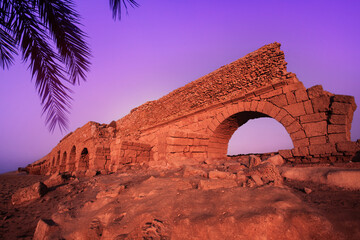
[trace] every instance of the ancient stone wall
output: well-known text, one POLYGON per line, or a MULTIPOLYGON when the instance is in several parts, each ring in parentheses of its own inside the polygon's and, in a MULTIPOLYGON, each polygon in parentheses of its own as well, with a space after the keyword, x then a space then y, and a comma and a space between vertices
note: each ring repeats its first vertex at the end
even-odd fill
POLYGON ((351 122, 356 106, 353 96, 335 95, 323 90, 321 86, 316 86, 306 89, 293 73, 287 72, 283 53, 278 42, 263 47, 248 55, 174 91, 158 100, 146 103, 133 110, 125 117, 108 125, 91 122, 67 136, 46 156, 28 167, 33 173, 76 172, 81 175, 91 171, 110 172, 118 170, 122 165, 135 164, 145 164, 153 162, 175 163, 190 159, 197 161, 208 159, 226 158, 228 143, 234 132, 249 120, 264 117, 274 118, 283 125, 291 137, 294 148, 278 151, 288 162, 323 162, 350 161, 360 147, 359 143, 351 142, 350 136, 351 122))

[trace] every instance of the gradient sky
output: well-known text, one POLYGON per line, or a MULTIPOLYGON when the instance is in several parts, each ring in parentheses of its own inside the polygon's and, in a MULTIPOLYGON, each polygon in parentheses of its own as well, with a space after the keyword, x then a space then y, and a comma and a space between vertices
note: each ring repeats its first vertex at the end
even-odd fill
MULTIPOLYGON (((102 123, 107 123, 125 116, 131 109, 148 101, 157 99, 175 89, 182 86, 267 44, 275 41, 281 43, 288 65, 288 71, 294 72, 307 88, 320 83, 325 90, 338 94, 353 95, 360 107, 360 1, 332 0, 321 1, 269 0, 254 0, 250 1, 232 0, 217 1, 211 0, 138 0, 142 7, 130 10, 128 16, 124 16, 121 22, 113 22, 107 1, 91 0, 76 0, 76 8, 82 17, 83 30, 89 35, 88 41, 92 50, 92 65, 86 82, 72 88, 74 90, 69 132, 83 125, 90 120, 102 123)), ((41 111, 40 101, 26 65, 18 58, 16 64, 8 70, 0 70, 0 172, 14 170, 19 166, 24 166, 46 155, 66 133, 55 132, 51 135, 45 126, 41 111)), ((272 119, 259 119, 250 122, 239 128, 230 142, 229 153, 263 152, 293 147, 290 138, 281 124, 272 119)), ((352 127, 352 140, 360 139, 360 111, 356 110, 352 127)))

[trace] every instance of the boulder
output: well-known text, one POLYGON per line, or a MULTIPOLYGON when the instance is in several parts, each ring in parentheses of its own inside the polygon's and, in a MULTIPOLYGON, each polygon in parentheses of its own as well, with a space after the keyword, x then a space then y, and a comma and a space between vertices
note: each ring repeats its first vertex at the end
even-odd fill
POLYGON ((252 176, 252 175, 257 174, 261 179, 264 183, 264 184, 273 183, 276 185, 281 185, 283 181, 279 171, 275 165, 271 163, 267 162, 256 166, 249 169, 249 175, 252 176))
POLYGON ((256 174, 252 174, 251 177, 251 179, 257 184, 255 185, 261 186, 265 183, 261 180, 260 176, 256 174))
POLYGON ((258 166, 257 165, 261 164, 261 160, 258 156, 252 155, 250 155, 249 158, 249 165, 250 169, 252 167, 258 166))
POLYGON ((43 183, 42 182, 38 182, 28 187, 22 188, 17 190, 12 196, 12 204, 15 205, 34 200, 39 198, 46 194, 48 190, 47 186, 43 183))
POLYGON ((263 162, 267 162, 271 163, 276 166, 280 166, 284 164, 285 162, 285 161, 282 156, 278 155, 277 155, 270 157, 263 162))
POLYGON ((183 176, 186 177, 198 177, 196 176, 207 178, 207 174, 206 171, 205 171, 201 169, 189 166, 186 166, 184 170, 184 172, 183 176))
POLYGON ((49 219, 40 219, 36 227, 35 232, 33 238, 33 240, 46 240, 61 239, 60 236, 57 236, 59 232, 59 227, 53 220, 49 219))
POLYGON ((210 171, 209 174, 209 179, 235 179, 236 177, 236 175, 228 172, 219 171, 215 170, 216 171, 210 171))

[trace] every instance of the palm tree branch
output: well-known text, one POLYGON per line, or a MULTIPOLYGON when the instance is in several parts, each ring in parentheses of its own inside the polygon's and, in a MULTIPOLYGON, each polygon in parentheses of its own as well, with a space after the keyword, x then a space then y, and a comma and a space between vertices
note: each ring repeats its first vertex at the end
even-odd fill
POLYGON ((112 15, 114 20, 118 19, 121 20, 122 10, 123 6, 124 7, 127 15, 128 11, 128 5, 134 8, 135 7, 139 7, 140 5, 134 0, 110 0, 109 3, 110 3, 110 7, 112 11, 112 15))
POLYGON ((39 16, 45 24, 49 31, 49 32, 53 39, 59 52, 62 62, 64 62, 70 78, 69 81, 73 84, 80 83, 80 79, 85 80, 86 76, 85 74, 89 69, 90 64, 89 59, 91 55, 89 48, 84 40, 86 36, 84 32, 78 27, 80 17, 76 12, 72 6, 73 5, 72 1, 66 0, 61 1, 59 0, 33 0, 34 4, 38 7, 39 16))
POLYGON ((38 91, 43 107, 43 115, 46 111, 46 122, 50 131, 53 131, 57 124, 61 130, 66 129, 68 125, 68 121, 66 115, 69 111, 71 98, 67 92, 72 92, 61 81, 65 79, 63 74, 66 72, 60 64, 61 59, 52 49, 48 42, 50 37, 47 35, 46 28, 35 13, 34 9, 31 9, 31 6, 24 4, 15 5, 16 17, 12 24, 16 36, 15 40, 18 42, 22 52, 24 61, 30 61, 29 67, 32 71, 32 77, 35 78, 35 85, 38 91))

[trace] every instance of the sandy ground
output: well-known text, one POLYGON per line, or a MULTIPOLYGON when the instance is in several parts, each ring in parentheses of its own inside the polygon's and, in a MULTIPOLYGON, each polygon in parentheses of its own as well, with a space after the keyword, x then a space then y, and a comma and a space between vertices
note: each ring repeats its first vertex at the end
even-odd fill
MULTIPOLYGON (((235 237, 239 233, 233 230, 237 226, 246 225, 252 225, 256 227, 243 229, 249 236, 254 236, 254 232, 261 231, 262 222, 274 221, 281 227, 284 220, 299 225, 303 224, 305 230, 312 227, 303 221, 294 219, 296 211, 304 214, 304 219, 314 218, 314 231, 321 231, 318 222, 324 222, 324 228, 328 221, 339 235, 335 236, 319 235, 327 239, 360 239, 360 191, 351 191, 316 183, 303 181, 285 180, 283 188, 267 186, 251 188, 239 187, 204 191, 197 189, 199 178, 184 178, 181 171, 169 172, 150 172, 135 170, 130 170, 125 173, 100 176, 96 176, 92 178, 81 178, 77 181, 52 188, 45 196, 30 203, 17 206, 11 205, 11 196, 18 189, 32 184, 36 182, 46 180, 47 176, 39 176, 13 172, 0 175, 0 239, 32 239, 37 224, 40 219, 64 219, 65 234, 70 237, 65 239, 77 238, 73 232, 87 224, 93 226, 83 231, 89 231, 87 239, 97 239, 104 235, 118 231, 117 239, 186 239, 191 236, 195 239, 201 239, 211 234, 209 239, 220 239, 232 230, 234 239, 242 239, 235 237), (120 195, 113 198, 106 197, 102 198, 96 197, 100 192, 106 191, 114 186, 122 186, 126 187, 120 195), (112 214, 117 214, 115 220, 105 230, 93 219, 101 219, 112 214), (163 232, 155 237, 148 233, 146 223, 152 228, 161 229, 163 232), (284 207, 278 207, 280 203, 289 209, 289 205, 294 204, 295 211, 283 213, 284 207), (135 224, 145 224, 140 229, 143 233, 133 232, 135 224), (310 194, 305 193, 304 186, 312 190, 310 194), (283 216, 282 220, 276 220, 279 215, 283 216), (145 220, 150 217, 151 221, 145 220)), ((272 239, 291 239, 291 235, 283 235, 279 238, 274 234, 272 239)), ((318 239, 313 232, 301 239, 318 239)), ((275 229, 272 225, 268 228, 275 229)))

